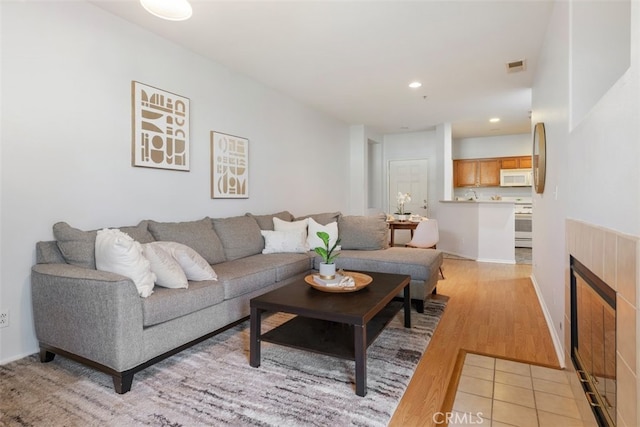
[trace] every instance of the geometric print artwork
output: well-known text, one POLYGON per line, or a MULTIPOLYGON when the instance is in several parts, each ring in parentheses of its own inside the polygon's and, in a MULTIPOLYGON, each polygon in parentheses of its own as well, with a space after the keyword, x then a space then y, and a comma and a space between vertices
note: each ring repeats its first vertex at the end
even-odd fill
POLYGON ((248 139, 212 131, 211 134, 211 198, 249 198, 248 168, 248 139))
POLYGON ((189 171, 189 99, 132 80, 132 110, 133 114, 132 165, 146 167, 189 171))

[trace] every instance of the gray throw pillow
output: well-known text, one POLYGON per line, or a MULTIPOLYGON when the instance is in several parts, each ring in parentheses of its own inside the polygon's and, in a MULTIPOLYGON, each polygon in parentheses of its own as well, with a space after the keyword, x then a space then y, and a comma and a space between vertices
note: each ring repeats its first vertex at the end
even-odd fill
POLYGON ((59 248, 66 262, 70 264, 92 269, 96 269, 95 258, 95 242, 97 231, 85 231, 74 228, 65 222, 59 222, 53 225, 53 233, 59 248))
POLYGON ((245 214, 252 218, 256 221, 258 225, 261 230, 274 230, 273 218, 276 217, 284 221, 290 222, 294 219, 293 215, 287 211, 282 211, 277 213, 265 215, 256 215, 249 213, 245 214))
POLYGON ((385 249, 389 247, 388 236, 388 226, 385 215, 379 215, 377 216, 342 216, 338 221, 339 236, 341 240, 341 245, 343 250, 372 250, 385 249))
POLYGON ((197 221, 179 222, 163 222, 149 221, 149 229, 157 241, 168 241, 177 242, 188 246, 194 250, 210 264, 216 264, 226 261, 225 252, 219 237, 214 230, 210 218, 207 217, 197 221))
POLYGON ((326 225, 333 222, 337 222, 341 216, 341 212, 328 212, 326 213, 321 213, 308 215, 295 218, 295 221, 302 220, 306 218, 312 218, 318 223, 322 225, 326 225))
MULTIPOLYGON (((85 231, 72 227, 65 222, 59 222, 53 225, 53 233, 59 249, 67 263, 87 268, 95 269, 95 243, 97 230, 85 231)), ((136 226, 119 227, 120 230, 142 244, 154 241, 154 238, 148 230, 148 221, 142 221, 136 226)))
POLYGON ((260 232, 260 228, 255 220, 248 216, 236 216, 238 217, 220 218, 216 218, 212 219, 214 229, 222 242, 227 260, 233 260, 261 253, 264 248, 264 240, 260 232))

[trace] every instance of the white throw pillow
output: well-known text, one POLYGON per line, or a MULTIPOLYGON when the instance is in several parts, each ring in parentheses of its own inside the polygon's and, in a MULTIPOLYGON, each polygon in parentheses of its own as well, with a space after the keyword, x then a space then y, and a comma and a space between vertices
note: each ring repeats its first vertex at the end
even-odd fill
POLYGON ((183 270, 178 262, 173 257, 170 252, 163 249, 161 245, 156 245, 152 243, 142 244, 144 256, 149 260, 151 266, 151 270, 156 276, 156 285, 168 288, 188 288, 188 280, 183 270))
MULTIPOLYGON (((329 248, 333 247, 336 242, 338 238, 338 226, 337 222, 333 222, 326 225, 318 224, 313 218, 309 218, 308 232, 307 243, 310 250, 314 250, 316 247, 320 247, 324 248, 324 244, 322 240, 317 236, 317 232, 323 231, 329 234, 329 248)), ((340 246, 336 246, 336 250, 340 250, 340 246)))
POLYGON ((291 222, 282 220, 276 217, 273 217, 274 229, 276 231, 280 231, 284 232, 289 231, 300 231, 304 233, 305 241, 307 237, 308 217, 303 220, 295 221, 291 222))
POLYGON ((119 274, 129 278, 133 281, 141 297, 147 297, 153 293, 154 284, 156 277, 152 272, 150 267, 150 263, 144 256, 140 242, 135 241, 128 235, 117 229, 102 229, 97 232, 95 246, 96 268, 99 270, 111 272, 119 274))
POLYGON ((262 252, 263 254, 278 253, 305 253, 309 250, 306 241, 306 232, 298 230, 286 231, 279 231, 261 230, 261 233, 265 240, 265 248, 262 252))
POLYGON ((178 263, 184 272, 188 280, 196 281, 213 280, 217 280, 217 275, 211 266, 206 260, 190 247, 180 243, 174 242, 154 242, 150 244, 159 246, 170 254, 178 263))

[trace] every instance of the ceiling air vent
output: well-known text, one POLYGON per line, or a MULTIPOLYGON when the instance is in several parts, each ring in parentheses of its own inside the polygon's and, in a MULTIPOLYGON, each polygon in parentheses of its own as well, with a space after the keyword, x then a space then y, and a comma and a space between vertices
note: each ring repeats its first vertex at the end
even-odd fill
POLYGON ((510 62, 506 64, 507 72, 510 73, 520 72, 525 70, 526 68, 526 60, 522 59, 524 60, 521 60, 510 62))

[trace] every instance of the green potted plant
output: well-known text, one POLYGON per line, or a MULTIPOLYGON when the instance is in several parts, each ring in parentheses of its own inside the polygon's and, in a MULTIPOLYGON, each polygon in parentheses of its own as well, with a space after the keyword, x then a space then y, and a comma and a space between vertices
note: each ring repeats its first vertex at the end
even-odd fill
POLYGON ((328 233, 323 231, 320 231, 315 234, 322 240, 324 247, 317 247, 313 250, 324 260, 320 264, 319 274, 322 279, 334 279, 336 270, 334 260, 341 254, 335 251, 341 240, 338 237, 334 245, 330 247, 330 237, 328 233))

